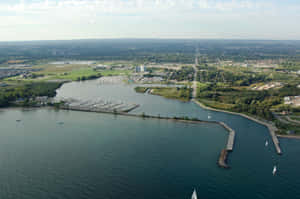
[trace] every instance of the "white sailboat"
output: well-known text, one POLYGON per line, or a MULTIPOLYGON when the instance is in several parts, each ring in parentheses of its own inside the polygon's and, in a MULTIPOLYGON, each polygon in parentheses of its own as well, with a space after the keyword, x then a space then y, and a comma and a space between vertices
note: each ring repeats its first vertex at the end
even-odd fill
POLYGON ((197 199, 197 194, 195 189, 194 189, 191 199, 197 199))
POLYGON ((269 143, 268 142, 267 140, 265 143, 266 148, 267 147, 269 143))
POLYGON ((277 171, 277 167, 275 165, 273 168, 272 174, 273 172, 273 175, 275 175, 277 171))

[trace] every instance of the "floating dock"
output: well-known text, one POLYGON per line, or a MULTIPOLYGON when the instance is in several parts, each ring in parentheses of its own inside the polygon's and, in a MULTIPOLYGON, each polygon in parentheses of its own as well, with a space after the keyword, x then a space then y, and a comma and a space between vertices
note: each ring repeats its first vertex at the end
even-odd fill
POLYGON ((65 101, 64 99, 64 104, 60 108, 69 110, 73 110, 90 112, 109 113, 126 113, 131 111, 135 109, 140 106, 137 104, 128 104, 123 102, 119 102, 109 101, 101 99, 89 100, 84 100, 66 99, 65 101))

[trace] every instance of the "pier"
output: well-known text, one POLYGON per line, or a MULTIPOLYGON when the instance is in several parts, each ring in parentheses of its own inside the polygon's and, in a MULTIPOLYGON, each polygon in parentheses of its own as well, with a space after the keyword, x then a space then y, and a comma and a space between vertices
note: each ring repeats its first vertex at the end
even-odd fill
POLYGON ((219 122, 219 124, 223 127, 229 132, 226 148, 221 151, 218 162, 218 165, 223 168, 229 168, 229 167, 226 162, 227 160, 228 153, 233 151, 234 144, 235 138, 235 131, 228 126, 228 125, 223 122, 219 122))

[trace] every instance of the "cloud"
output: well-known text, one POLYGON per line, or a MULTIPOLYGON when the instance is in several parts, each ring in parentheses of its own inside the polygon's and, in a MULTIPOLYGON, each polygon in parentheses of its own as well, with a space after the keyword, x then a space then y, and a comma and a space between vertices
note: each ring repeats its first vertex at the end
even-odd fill
POLYGON ((138 12, 151 12, 154 10, 158 10, 179 11, 200 9, 213 10, 224 11, 229 10, 248 9, 257 8, 265 6, 265 3, 258 2, 246 0, 187 0, 65 0, 57 1, 49 0, 29 2, 23 0, 18 3, 14 4, 4 3, 0 3, 0 11, 21 12, 27 13, 42 12, 48 12, 60 10, 64 9, 65 10, 71 9, 80 10, 94 10, 100 12, 117 14, 127 12, 127 13, 138 12))
POLYGON ((4 33, 8 39, 12 30, 20 35, 24 32, 28 32, 27 38, 46 37, 45 31, 48 31, 47 37, 56 38, 68 38, 73 37, 80 38, 105 36, 106 37, 144 37, 153 36, 186 37, 197 37, 201 36, 210 37, 233 35, 232 38, 236 35, 248 37, 252 35, 269 35, 268 31, 272 29, 272 34, 281 36, 285 34, 275 28, 284 27, 284 31, 285 29, 300 35, 298 23, 300 15, 298 11, 300 9, 298 3, 286 3, 291 1, 287 0, 283 4, 281 0, 17 0, 16 3, 12 3, 0 1, 0 29, 1 27, 0 39, 4 38, 4 33))

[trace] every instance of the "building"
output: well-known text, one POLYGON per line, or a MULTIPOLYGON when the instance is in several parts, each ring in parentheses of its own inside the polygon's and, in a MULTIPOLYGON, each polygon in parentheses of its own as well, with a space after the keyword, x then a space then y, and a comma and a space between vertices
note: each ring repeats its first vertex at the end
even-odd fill
POLYGON ((300 106, 300 96, 288 96, 284 97, 284 103, 285 105, 300 106))
POLYGON ((136 74, 137 73, 142 72, 146 72, 147 71, 147 67, 144 65, 140 65, 142 66, 136 66, 135 69, 136 74))
POLYGON ((48 102, 50 102, 49 98, 46 96, 39 96, 35 98, 35 101, 41 105, 47 105, 48 102))

